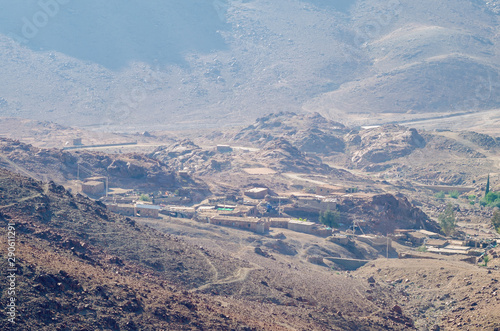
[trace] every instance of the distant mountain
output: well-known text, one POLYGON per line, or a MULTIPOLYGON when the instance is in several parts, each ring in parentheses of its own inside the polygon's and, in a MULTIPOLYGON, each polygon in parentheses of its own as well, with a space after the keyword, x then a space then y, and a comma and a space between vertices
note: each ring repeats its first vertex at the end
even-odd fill
POLYGON ((498 11, 499 1, 468 0, 440 1, 379 0, 337 1, 315 0, 278 0, 271 2, 261 0, 167 1, 96 1, 31 0, 22 2, 4 1, 0 2, 0 74, 4 81, 0 88, 0 116, 13 116, 53 121, 67 125, 88 126, 103 130, 171 129, 208 127, 247 123, 271 111, 317 111, 330 118, 337 119, 347 114, 418 113, 493 109, 499 106, 498 11))

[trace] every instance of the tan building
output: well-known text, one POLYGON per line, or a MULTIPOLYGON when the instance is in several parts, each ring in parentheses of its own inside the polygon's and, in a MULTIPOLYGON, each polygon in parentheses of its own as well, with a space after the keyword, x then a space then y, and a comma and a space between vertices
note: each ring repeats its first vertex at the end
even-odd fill
POLYGON ((331 235, 332 233, 332 229, 329 229, 322 225, 312 222, 306 222, 298 220, 292 220, 288 222, 288 229, 293 231, 305 233, 319 236, 323 237, 327 237, 331 235))
POLYGON ((315 198, 299 198, 296 203, 297 207, 302 209, 305 211, 310 211, 312 212, 317 211, 336 210, 337 204, 337 199, 328 199, 317 197, 315 198))
POLYGON ((269 232, 270 223, 257 218, 236 217, 222 216, 215 216, 209 219, 209 223, 215 225, 226 226, 251 231, 256 233, 263 234, 269 232))
POLYGON ((132 217, 136 216, 135 213, 135 206, 131 204, 122 204, 114 203, 112 204, 107 204, 106 206, 109 211, 122 215, 127 216, 132 216, 132 217))
POLYGON ((268 218, 268 220, 270 223, 270 227, 277 228, 283 228, 287 229, 288 227, 288 223, 290 220, 290 218, 281 217, 279 218, 268 218))
POLYGON ((82 183, 82 192, 83 192, 90 195, 100 195, 104 193, 105 189, 105 185, 103 182, 97 181, 90 181, 82 183))
POLYGON ((106 205, 108 210, 125 216, 130 216, 135 217, 137 216, 153 218, 158 218, 159 216, 160 206, 155 205, 143 204, 119 204, 114 203, 106 205))
POLYGON ((159 217, 160 206, 147 204, 136 204, 135 206, 137 215, 142 217, 157 218, 159 217))
POLYGON ((299 232, 306 233, 312 233, 312 230, 315 224, 316 223, 311 222, 296 220, 290 220, 288 223, 288 229, 299 232))
POLYGON ((339 186, 325 185, 320 185, 316 187, 316 193, 317 195, 321 195, 323 196, 332 194, 337 193, 345 193, 345 189, 344 188, 339 186))
POLYGON ((240 205, 235 206, 227 205, 216 205, 215 209, 219 215, 230 216, 235 216, 239 217, 248 216, 257 216, 258 212, 257 208, 256 206, 240 205))

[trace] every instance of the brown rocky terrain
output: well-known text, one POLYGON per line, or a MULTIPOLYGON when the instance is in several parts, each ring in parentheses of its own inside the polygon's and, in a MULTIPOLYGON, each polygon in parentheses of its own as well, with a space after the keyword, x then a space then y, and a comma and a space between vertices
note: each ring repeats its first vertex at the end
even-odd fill
POLYGON ((357 199, 349 196, 341 198, 337 208, 347 219, 356 220, 363 219, 363 225, 364 231, 381 234, 393 233, 397 229, 424 229, 435 232, 439 232, 439 226, 434 222, 430 220, 428 216, 417 207, 413 206, 406 197, 402 196, 398 197, 390 194, 384 194, 380 195, 375 195, 368 199, 357 199))
POLYGON ((307 157, 305 153, 301 151, 284 138, 279 138, 265 144, 259 152, 255 154, 257 160, 263 160, 262 164, 267 164, 270 168, 279 172, 318 173, 329 173, 336 172, 337 175, 343 174, 348 175, 347 173, 332 168, 323 163, 318 159, 307 157))
POLYGON ((426 143, 425 139, 414 129, 408 129, 400 126, 392 125, 385 126, 361 131, 357 134, 349 136, 348 139, 352 147, 351 160, 356 167, 363 167, 373 163, 380 163, 385 162, 406 156, 410 154, 417 148, 421 148, 425 147, 426 143))
MULTIPOLYGON (((0 172, 0 210, 2 221, 15 220, 19 225, 22 293, 27 299, 21 313, 29 317, 24 328, 51 329, 78 326, 90 329, 136 329, 303 330, 409 329, 436 330, 474 330, 498 328, 498 314, 491 311, 498 308, 495 281, 498 277, 498 247, 490 253, 493 259, 489 268, 463 262, 456 258, 424 253, 421 259, 397 260, 398 253, 415 250, 395 243, 388 249, 354 239, 345 245, 284 229, 273 229, 265 236, 190 220, 165 217, 157 220, 142 218, 129 219, 109 213, 103 206, 77 194, 69 193, 61 186, 75 178, 77 162, 101 175, 109 175, 113 185, 146 190, 182 188, 202 198, 208 196, 242 196, 244 190, 254 187, 267 187, 271 196, 289 196, 293 206, 301 195, 315 200, 318 185, 332 185, 341 189, 330 197, 336 200, 344 230, 355 222, 366 233, 384 235, 399 228, 441 231, 435 222, 448 203, 452 203, 458 222, 457 236, 495 238, 490 223, 493 210, 478 203, 485 190, 486 176, 490 174, 492 190, 500 190, 498 182, 499 164, 497 138, 473 132, 433 131, 417 130, 395 125, 370 128, 348 128, 339 123, 326 120, 318 114, 302 115, 282 113, 264 117, 245 129, 186 135, 152 142, 140 153, 107 153, 83 149, 72 151, 42 148, 7 139, 0 139, 0 166, 29 177, 46 180, 42 183, 4 171, 0 172), (347 272, 334 258, 373 260, 356 272, 347 272), (217 151, 216 144, 231 145, 232 151, 217 151), (449 195, 455 188, 460 191, 456 198, 449 195), (436 197, 440 189, 446 196, 436 197), (41 320, 30 312, 40 313, 41 320)), ((258 201, 257 210, 266 217, 277 217, 277 209, 266 211, 267 200, 258 201)), ((317 221, 318 211, 311 215, 295 215, 317 221)), ((165 133, 151 132, 150 136, 163 137, 165 133)))
POLYGON ((291 144, 301 151, 304 152, 327 154, 334 152, 343 152, 345 147, 342 136, 350 130, 339 122, 328 120, 319 114, 315 113, 304 115, 298 115, 294 113, 282 112, 281 113, 271 114, 257 119, 255 123, 241 130, 235 134, 232 140, 239 143, 244 142, 252 143, 253 145, 261 147, 279 137, 282 137, 291 142, 291 144))
POLYGON ((230 152, 217 152, 215 147, 201 147, 190 140, 183 140, 168 146, 161 146, 147 156, 166 165, 171 169, 188 171, 206 182, 210 187, 211 191, 220 193, 234 191, 251 186, 264 186, 276 191, 286 191, 290 185, 295 184, 287 178, 282 176, 283 173, 294 173, 318 175, 345 180, 360 181, 357 177, 347 171, 331 167, 322 162, 319 158, 301 151, 284 138, 280 137, 266 143, 260 148, 237 147, 230 152), (265 175, 259 176, 246 172, 246 169, 263 169, 265 175))
POLYGON ((375 288, 384 288, 384 291, 397 298, 398 304, 392 309, 416 317, 415 327, 420 330, 496 330, 500 329, 500 271, 474 266, 464 262, 450 260, 443 257, 433 259, 391 260, 379 260, 369 264, 354 273, 358 277, 368 278, 372 277, 375 288))
POLYGON ((465 132, 460 132, 460 137, 469 141, 475 144, 480 147, 488 150, 500 148, 500 138, 498 137, 495 138, 490 136, 489 135, 480 133, 468 131, 463 131, 465 132))
MULTIPOLYGON (((0 218, 2 235, 6 236, 7 223, 15 223, 17 247, 16 251, 18 311, 19 319, 15 329, 29 329, 48 330, 73 328, 93 330, 154 330, 158 329, 179 330, 283 330, 293 328, 300 330, 353 330, 361 328, 369 330, 401 330, 411 328, 413 323, 407 316, 397 316, 388 308, 395 304, 393 300, 382 292, 373 292, 380 302, 374 303, 366 296, 352 297, 347 294, 360 289, 368 289, 368 284, 332 272, 327 269, 311 269, 300 264, 288 265, 281 262, 273 268, 257 268, 249 260, 225 254, 219 250, 186 242, 171 235, 155 231, 132 220, 107 212, 103 206, 79 195, 75 196, 54 183, 43 183, 0 169, 0 218)), ((1 328, 11 328, 2 312, 1 328)), ((1 294, 3 301, 7 299, 7 292, 3 286, 1 294)), ((0 248, 6 253, 5 241, 0 248)), ((2 252, 4 267, 7 260, 2 252)))
POLYGON ((64 151, 66 150, 40 148, 14 140, 0 138, 0 162, 4 168, 36 178, 46 180, 51 180, 62 184, 72 180, 76 180, 79 174, 79 179, 95 176, 109 176, 109 186, 134 189, 167 190, 173 190, 183 187, 190 187, 194 192, 198 192, 203 198, 208 192, 207 187, 203 182, 187 177, 180 178, 175 170, 163 163, 139 153, 119 154, 111 154, 93 151, 80 150, 64 151))

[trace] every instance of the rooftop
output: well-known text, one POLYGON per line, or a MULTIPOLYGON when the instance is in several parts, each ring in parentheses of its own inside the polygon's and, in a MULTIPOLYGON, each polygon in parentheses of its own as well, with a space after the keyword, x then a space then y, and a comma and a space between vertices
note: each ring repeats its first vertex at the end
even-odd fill
POLYGON ((296 220, 292 220, 288 222, 294 224, 299 224, 311 226, 315 225, 317 223, 304 221, 296 220))
POLYGON ((253 188, 246 191, 247 192, 258 193, 263 192, 269 190, 266 188, 253 188))
POLYGON ((160 206, 156 205, 140 204, 136 204, 136 208, 139 209, 145 209, 160 210, 161 208, 160 206))
POLYGON ((92 186, 98 186, 103 185, 103 183, 99 181, 87 181, 89 182, 84 182, 83 185, 92 186))
POLYGON ((255 187, 246 191, 248 192, 257 193, 267 191, 267 188, 263 187, 255 187))
POLYGON ((433 232, 425 230, 418 230, 418 232, 427 236, 441 236, 440 234, 433 232))
POLYGON ((210 219, 216 220, 220 220, 236 222, 256 222, 254 223, 262 222, 262 220, 258 218, 242 217, 238 217, 226 216, 216 215, 218 216, 214 216, 210 219))

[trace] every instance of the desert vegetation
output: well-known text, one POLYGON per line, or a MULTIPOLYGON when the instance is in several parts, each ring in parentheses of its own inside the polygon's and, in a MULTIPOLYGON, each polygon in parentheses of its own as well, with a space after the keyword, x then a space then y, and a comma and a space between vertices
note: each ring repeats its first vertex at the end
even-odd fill
POLYGON ((438 221, 441 227, 441 231, 447 236, 449 236, 453 234, 456 228, 456 219, 453 205, 449 202, 446 206, 445 211, 438 216, 438 221))

